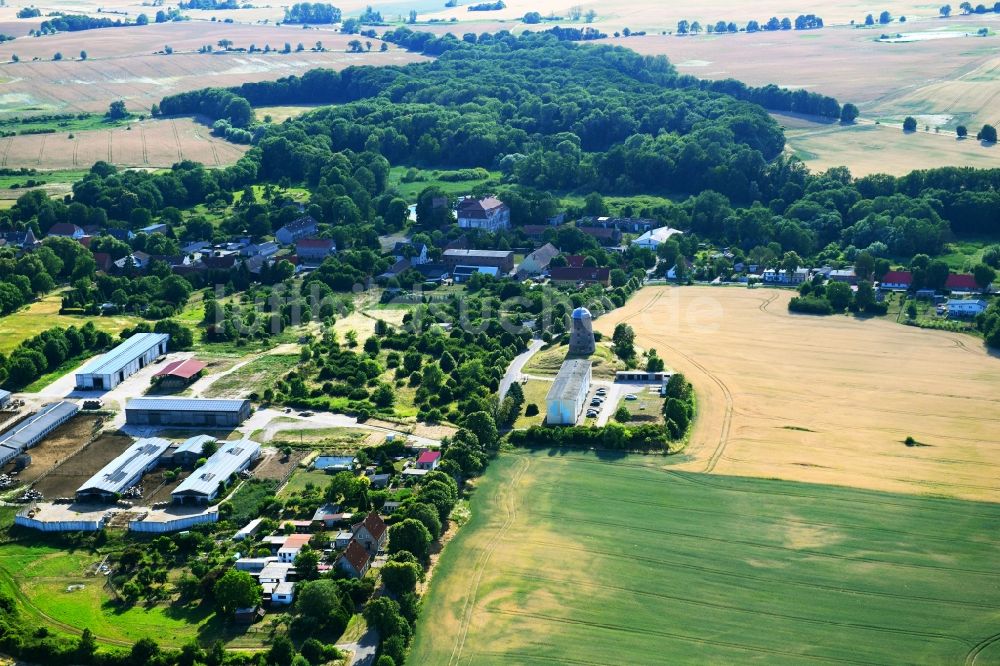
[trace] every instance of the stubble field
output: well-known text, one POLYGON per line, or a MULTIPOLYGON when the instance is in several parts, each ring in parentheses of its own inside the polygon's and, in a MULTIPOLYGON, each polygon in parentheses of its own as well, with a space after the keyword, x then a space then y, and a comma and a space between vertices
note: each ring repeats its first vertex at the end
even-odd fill
POLYGON ((472 496, 472 518, 445 549, 424 602, 410 659, 420 664, 636 664, 671 663, 889 664, 992 663, 999 657, 994 611, 1000 600, 997 572, 988 565, 1000 542, 995 531, 1000 505, 927 498, 770 480, 713 476, 664 469, 661 456, 602 458, 593 454, 541 451, 505 455, 494 461, 472 496))
POLYGON ((121 98, 132 113, 146 112, 166 95, 207 87, 227 87, 255 81, 271 80, 321 67, 339 70, 351 65, 405 64, 423 57, 392 47, 386 53, 379 52, 380 41, 374 39, 371 53, 346 54, 348 42, 356 36, 289 26, 228 24, 193 22, 156 24, 140 27, 112 28, 19 39, 0 45, 0 114, 38 113, 105 112, 110 102, 121 98), (202 45, 216 46, 220 39, 232 40, 234 47, 247 49, 252 45, 280 50, 287 41, 294 50, 300 42, 307 49, 299 53, 240 53, 236 52, 196 53, 202 45), (168 45, 173 49, 172 55, 155 55, 168 45), (326 51, 309 51, 320 40, 326 51), (56 52, 63 55, 62 61, 52 61, 56 52), (87 60, 78 59, 82 50, 87 52, 87 60), (17 53, 20 63, 8 62, 17 53))
POLYGON ((86 169, 101 160, 123 167, 152 168, 166 168, 183 160, 193 160, 211 167, 224 166, 234 163, 245 153, 249 146, 235 144, 213 136, 209 126, 189 118, 137 120, 126 127, 81 131, 70 134, 65 133, 28 135, 0 138, 0 168, 33 168, 41 170, 86 169))
POLYGON ((813 482, 880 490, 999 502, 1000 438, 996 417, 1000 408, 1000 359, 986 351, 981 341, 967 335, 913 328, 882 320, 862 320, 850 316, 822 317, 788 314, 786 305, 793 292, 767 289, 650 287, 642 290, 625 306, 597 320, 594 328, 609 336, 618 322, 627 321, 635 330, 639 347, 656 349, 669 365, 687 375, 698 393, 699 412, 686 453, 685 470, 813 482), (903 443, 909 435, 920 444, 910 448, 903 443))

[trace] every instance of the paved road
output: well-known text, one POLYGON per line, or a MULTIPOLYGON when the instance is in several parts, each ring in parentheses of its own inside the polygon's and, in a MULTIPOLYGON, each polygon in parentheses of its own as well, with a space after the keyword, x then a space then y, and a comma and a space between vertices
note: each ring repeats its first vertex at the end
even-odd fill
POLYGON ((337 648, 342 650, 351 652, 352 656, 347 666, 373 666, 375 657, 379 642, 378 634, 376 630, 370 627, 362 637, 355 643, 348 643, 336 644, 337 648))
POLYGON ((513 382, 519 382, 522 377, 522 369, 530 359, 545 343, 539 339, 533 339, 529 345, 528 349, 513 359, 500 383, 499 390, 499 396, 502 401, 513 382))

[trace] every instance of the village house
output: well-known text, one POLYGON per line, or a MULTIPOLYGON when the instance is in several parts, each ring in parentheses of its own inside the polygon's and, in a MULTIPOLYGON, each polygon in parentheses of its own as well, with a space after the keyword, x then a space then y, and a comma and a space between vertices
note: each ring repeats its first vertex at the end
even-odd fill
POLYGON ((569 285, 582 283, 585 284, 600 284, 607 286, 610 282, 610 269, 606 267, 582 267, 567 266, 565 267, 550 267, 549 272, 550 280, 555 284, 569 285))
POLYGON ((82 228, 72 223, 63 222, 54 224, 49 229, 47 235, 51 237, 64 237, 78 240, 82 238, 85 234, 82 228))
POLYGON ((297 219, 290 223, 280 228, 275 234, 276 240, 283 245, 291 245, 299 239, 314 235, 316 233, 318 224, 316 220, 310 216, 306 215, 297 219))
POLYGON ((905 291, 910 289, 912 285, 912 273, 909 271, 888 271, 882 278, 879 284, 881 289, 899 291, 905 291))
POLYGON ((39 243, 38 239, 35 237, 31 228, 23 231, 0 231, 0 245, 15 247, 23 250, 32 248, 39 243))
POLYGON ((767 269, 763 271, 762 278, 765 283, 774 284, 797 285, 802 283, 809 279, 810 274, 808 269, 803 268, 799 268, 790 273, 783 269, 779 270, 771 269, 767 269))
POLYGON ((342 571, 355 578, 362 578, 368 571, 370 567, 371 557, 368 551, 356 540, 351 540, 344 552, 336 559, 335 566, 342 571))
POLYGON ((465 198, 457 205, 456 214, 459 228, 468 229, 477 229, 493 233, 510 228, 510 208, 496 197, 491 196, 480 199, 469 197, 465 198))
POLYGON ((559 249, 550 243, 547 243, 530 254, 526 256, 522 262, 518 265, 517 272, 517 276, 522 279, 539 275, 545 272, 548 268, 552 259, 560 253, 559 249))
POLYGON ((956 292, 962 292, 967 293, 979 291, 981 289, 971 274, 949 274, 945 283, 944 288, 949 291, 956 292))
POLYGON ((684 233, 679 230, 668 227, 661 227, 647 231, 637 238, 632 241, 632 245, 643 248, 654 250, 661 244, 673 236, 684 233))
POLYGON ((469 280, 473 274, 478 274, 487 275, 496 278, 498 274, 498 268, 489 266, 470 266, 456 265, 452 271, 452 276, 455 283, 463 283, 469 280))
POLYGON ((489 266, 497 268, 500 274, 507 275, 514 269, 513 252, 509 251, 479 250, 447 249, 443 254, 443 259, 449 270, 453 270, 457 266, 489 266))
POLYGON ((286 538, 282 546, 278 549, 277 554, 280 562, 285 563, 292 563, 295 559, 302 547, 307 544, 312 536, 308 534, 292 534, 286 538))
POLYGON ((354 533, 355 541, 359 542, 369 553, 375 554, 382 550, 386 544, 388 537, 388 532, 386 524, 376 512, 373 511, 368 513, 363 521, 352 526, 352 532, 354 533))
POLYGON ((946 304, 949 319, 950 318, 972 318, 983 312, 987 309, 988 305, 987 301, 980 299, 975 300, 953 299, 949 299, 946 304))
POLYGON ((422 243, 414 243, 410 241, 401 241, 396 242, 392 250, 392 255, 397 261, 408 260, 410 265, 414 266, 425 264, 429 261, 427 251, 427 246, 422 243))
POLYGON ((416 463, 417 468, 431 471, 436 469, 440 463, 441 455, 440 451, 425 451, 417 458, 416 463))
POLYGON ((334 241, 330 239, 308 238, 302 238, 297 240, 295 244, 296 254, 302 261, 320 263, 328 257, 336 252, 336 247, 334 241))

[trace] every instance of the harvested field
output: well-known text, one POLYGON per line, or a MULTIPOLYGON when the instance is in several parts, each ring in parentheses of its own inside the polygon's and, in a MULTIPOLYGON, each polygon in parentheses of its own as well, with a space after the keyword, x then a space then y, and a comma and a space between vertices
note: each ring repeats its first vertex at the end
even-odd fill
MULTIPOLYGON (((520 21, 526 12, 537 11, 544 16, 552 15, 567 17, 571 7, 580 6, 585 11, 592 7, 598 14, 593 24, 609 34, 626 26, 633 30, 647 30, 654 33, 663 30, 675 31, 678 20, 699 21, 704 24, 722 19, 735 22, 743 27, 751 18, 763 22, 772 16, 795 18, 799 14, 813 13, 822 17, 826 25, 847 24, 852 20, 862 21, 867 13, 889 10, 893 16, 905 15, 910 19, 922 16, 937 16, 938 4, 932 5, 911 0, 897 0, 884 3, 876 9, 869 4, 855 0, 831 4, 814 1, 762 0, 758 2, 733 2, 729 0, 710 0, 696 4, 688 2, 664 3, 653 0, 639 0, 635 2, 614 2, 595 5, 580 4, 571 0, 556 0, 541 4, 528 0, 506 0, 506 9, 496 11, 470 12, 465 5, 420 14, 421 20, 438 19, 446 22, 427 27, 441 31, 449 30, 456 34, 469 31, 467 23, 474 22, 479 33, 479 23, 497 23, 518 35, 522 29, 545 29, 546 24, 526 25, 520 21), (461 24, 460 28, 448 23, 451 18, 456 18, 461 24)), ((572 21, 564 20, 559 25, 572 25, 572 21)), ((582 27, 583 20, 575 24, 582 27)))
POLYGON ((55 430, 38 445, 28 450, 32 460, 31 464, 19 474, 19 479, 25 483, 31 483, 64 462, 82 448, 92 437, 95 429, 103 419, 93 414, 79 414, 55 430))
MULTIPOLYGON (((813 125, 801 133, 789 133, 788 145, 814 169, 846 164, 856 176, 874 172, 903 173, 914 169, 947 166, 1000 166, 1000 156, 974 141, 954 142, 954 128, 962 124, 972 128, 1000 121, 994 101, 1000 93, 1000 65, 996 36, 976 37, 977 28, 1000 29, 1000 17, 992 14, 908 21, 905 27, 895 24, 862 30, 843 25, 814 31, 795 31, 761 34, 678 36, 653 35, 607 40, 647 55, 666 55, 681 73, 708 79, 734 78, 753 86, 773 84, 790 88, 803 88, 858 105, 867 126, 813 125), (959 35, 950 39, 920 39, 903 43, 882 43, 874 41, 882 32, 894 34, 900 30, 920 36, 959 35), (920 127, 940 128, 943 136, 905 135, 897 129, 905 116, 914 115, 920 127), (897 127, 873 129, 870 124, 877 120, 897 127)), ((785 116, 778 120, 790 127, 785 116)), ((819 12, 827 19, 826 9, 819 12)))
POLYGON ((126 436, 105 433, 92 443, 63 462, 36 483, 34 487, 47 499, 53 499, 61 497, 72 497, 77 489, 94 474, 133 443, 132 439, 126 436))
POLYGON ((1000 399, 1000 358, 985 351, 982 341, 964 334, 918 329, 879 319, 866 320, 844 315, 828 317, 788 314, 787 303, 794 291, 735 288, 685 288, 651 287, 641 290, 626 306, 597 320, 594 327, 609 336, 618 322, 626 321, 635 328, 637 346, 656 349, 668 365, 684 373, 697 390, 699 413, 688 445, 686 469, 718 473, 805 481, 890 491, 1000 502, 996 479, 1000 466, 1000 431, 995 427, 1000 399), (922 446, 906 447, 904 439, 912 435, 922 446))
POLYGON ((16 136, 0 139, 0 167, 12 168, 61 169, 87 168, 101 160, 121 166, 138 167, 166 168, 182 160, 198 161, 208 166, 225 166, 236 162, 250 147, 231 143, 213 136, 208 125, 188 118, 152 119, 133 122, 129 126, 103 130, 87 130, 73 133, 71 138, 66 133, 16 136))
MULTIPOLYGON (((794 122, 795 130, 786 125, 787 151, 798 157, 814 172, 847 165, 852 175, 859 177, 876 173, 885 173, 901 177, 917 168, 925 169, 947 166, 963 166, 983 168, 995 168, 1000 166, 1000 153, 994 145, 985 145, 972 138, 958 140, 953 131, 903 133, 901 127, 868 123, 844 127, 837 124, 794 122)), ((777 116, 780 123, 785 117, 777 116)))
POLYGON ((393 47, 381 54, 378 40, 374 40, 372 53, 346 54, 347 43, 354 37, 326 31, 268 25, 244 25, 193 21, 50 35, 0 44, 0 110, 0 114, 33 111, 53 113, 80 112, 105 112, 111 100, 122 99, 133 113, 147 112, 166 95, 213 86, 226 87, 252 81, 272 80, 318 67, 341 69, 350 65, 395 65, 425 59, 393 47), (281 49, 286 41, 294 48, 300 41, 309 49, 319 40, 327 51, 280 54, 225 52, 202 54, 196 52, 202 45, 215 45, 221 39, 231 40, 236 48, 247 48, 251 45, 281 49), (85 49, 89 59, 52 61, 55 52, 74 57, 85 49), (169 44, 174 52, 170 55, 154 55, 169 44), (18 63, 8 62, 14 52, 22 60, 18 63))
POLYGON ((443 552, 424 600, 410 659, 417 664, 645 664, 678 663, 735 664, 799 664, 812 663, 925 664, 996 663, 995 609, 1000 601, 999 575, 991 563, 1000 542, 995 526, 1000 518, 1000 505, 931 498, 800 483, 677 472, 660 457, 546 451, 500 455, 478 483, 471 500, 471 518, 443 552))

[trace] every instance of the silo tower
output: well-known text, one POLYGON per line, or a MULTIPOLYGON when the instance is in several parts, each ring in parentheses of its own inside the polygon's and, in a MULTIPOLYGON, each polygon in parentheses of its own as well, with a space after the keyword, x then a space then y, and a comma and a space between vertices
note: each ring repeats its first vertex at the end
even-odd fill
POLYGON ((571 330, 569 346, 569 353, 573 355, 581 355, 586 356, 595 353, 595 341, 592 324, 592 316, 589 310, 583 307, 579 307, 572 312, 571 317, 571 330))

